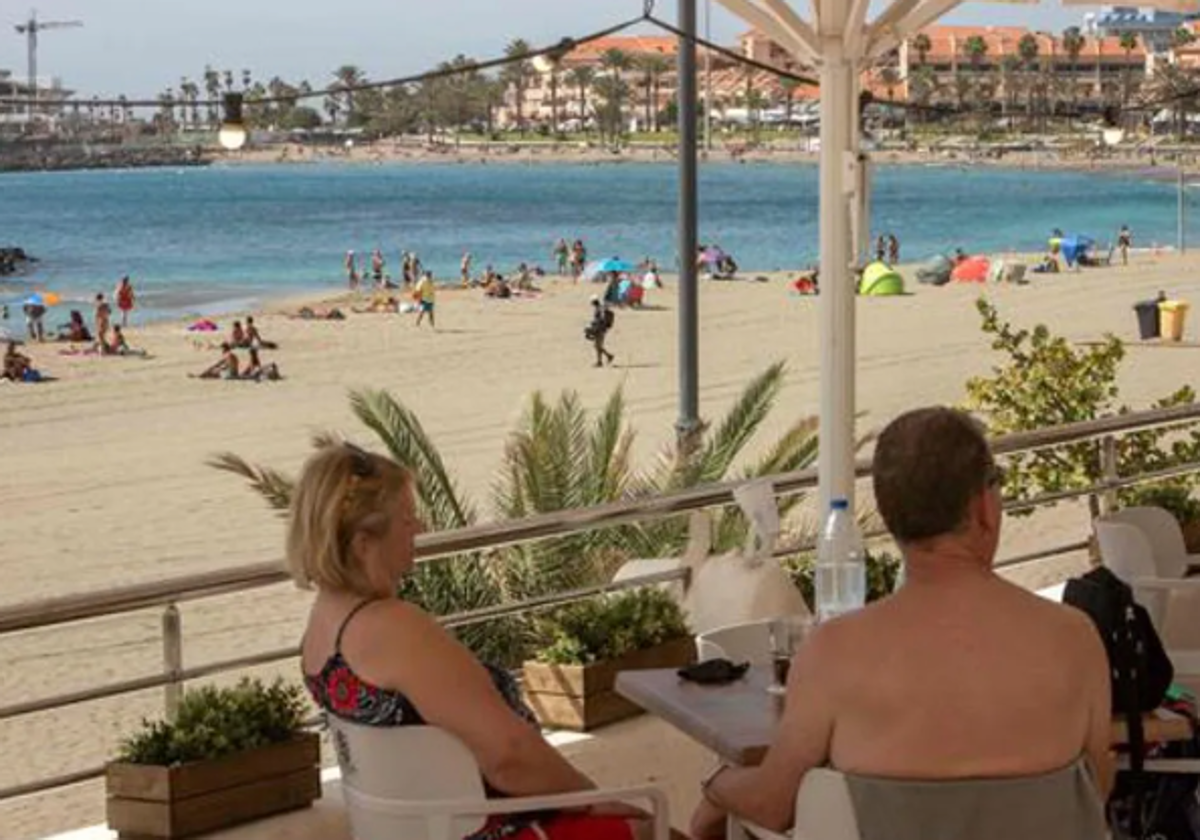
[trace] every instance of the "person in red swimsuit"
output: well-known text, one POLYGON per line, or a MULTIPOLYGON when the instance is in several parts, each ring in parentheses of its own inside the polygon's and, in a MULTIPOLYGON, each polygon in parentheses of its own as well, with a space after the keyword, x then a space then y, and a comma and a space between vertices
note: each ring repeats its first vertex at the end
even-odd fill
MULTIPOLYGON (((324 448, 308 460, 292 497, 286 545, 287 562, 297 586, 316 591, 302 645, 301 666, 309 693, 328 714, 374 726, 434 725, 458 737, 474 754, 489 793, 496 797, 551 795, 596 787, 545 741, 507 672, 482 664, 429 614, 396 596, 401 578, 414 567, 414 537, 423 530, 416 510, 412 475, 396 463, 347 443, 324 448)), ((648 826, 635 809, 617 805, 570 813, 508 816, 492 819, 468 840, 634 840, 634 824, 648 826)))
POLYGON ((128 318, 130 313, 134 307, 135 299, 134 289, 128 276, 124 276, 120 281, 114 293, 114 296, 117 306, 121 313, 121 327, 128 327, 128 318))

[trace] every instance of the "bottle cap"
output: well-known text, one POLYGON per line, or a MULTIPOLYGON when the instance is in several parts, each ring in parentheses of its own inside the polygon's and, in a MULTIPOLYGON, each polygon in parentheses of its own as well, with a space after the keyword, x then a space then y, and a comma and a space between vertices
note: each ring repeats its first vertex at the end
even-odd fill
POLYGON ((831 509, 834 511, 844 511, 849 509, 848 499, 842 498, 836 498, 831 501, 831 509))

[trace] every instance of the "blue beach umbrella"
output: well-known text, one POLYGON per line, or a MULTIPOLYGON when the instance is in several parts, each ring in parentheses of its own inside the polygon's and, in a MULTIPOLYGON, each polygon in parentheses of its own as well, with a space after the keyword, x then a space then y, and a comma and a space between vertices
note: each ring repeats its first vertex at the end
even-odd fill
POLYGON ((610 273, 625 273, 635 271, 635 266, 623 260, 614 257, 610 259, 597 261, 588 264, 584 271, 584 277, 587 279, 594 279, 600 275, 610 273))

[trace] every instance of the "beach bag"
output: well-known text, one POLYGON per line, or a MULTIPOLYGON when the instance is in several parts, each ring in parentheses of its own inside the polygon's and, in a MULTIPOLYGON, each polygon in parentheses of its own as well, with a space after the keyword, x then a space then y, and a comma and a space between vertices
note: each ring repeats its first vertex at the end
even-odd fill
POLYGON ((605 330, 610 330, 614 326, 615 320, 615 313, 610 309, 604 309, 603 321, 605 330))
MULTIPOLYGON (((1085 612, 1097 628, 1109 659, 1113 713, 1125 715, 1129 737, 1130 770, 1125 780, 1128 795, 1122 800, 1112 799, 1113 806, 1124 805, 1128 827, 1123 827, 1126 837, 1142 840, 1147 826, 1145 811, 1146 801, 1145 744, 1142 714, 1160 707, 1174 677, 1173 666, 1164 649, 1147 611, 1134 600, 1132 589, 1107 568, 1099 567, 1081 577, 1068 580, 1062 602, 1085 612)), ((1113 813, 1113 823, 1119 823, 1118 815, 1113 813)))

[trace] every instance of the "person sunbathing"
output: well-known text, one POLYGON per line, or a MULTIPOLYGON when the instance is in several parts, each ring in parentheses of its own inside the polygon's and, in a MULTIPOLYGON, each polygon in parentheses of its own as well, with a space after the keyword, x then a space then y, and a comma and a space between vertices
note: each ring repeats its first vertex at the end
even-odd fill
POLYGON ((9 341, 6 350, 3 360, 3 367, 0 378, 18 382, 26 381, 33 369, 30 358, 19 352, 15 341, 9 341))
POLYGON ((254 321, 253 315, 246 318, 246 337, 249 347, 274 350, 279 348, 277 343, 264 340, 261 335, 254 321))
POLYGON ((93 340, 90 332, 87 327, 81 312, 73 309, 70 314, 70 318, 68 323, 60 327, 56 340, 64 342, 89 342, 93 340))
POLYGON ((305 306, 299 309, 296 313, 288 317, 304 320, 345 320, 345 314, 338 308, 325 309, 321 308, 315 309, 313 307, 305 306))
POLYGON ((277 381, 282 378, 276 363, 269 363, 264 366, 261 362, 257 348, 251 347, 249 351, 249 358, 247 366, 241 374, 242 379, 258 381, 277 381))
POLYGON ((128 343, 120 325, 113 325, 112 330, 112 340, 103 348, 102 353, 106 355, 135 356, 144 356, 148 355, 145 350, 133 348, 128 343))
POLYGON ((229 342, 234 348, 246 348, 250 346, 250 341, 240 321, 236 320, 232 324, 231 334, 229 342))
POLYGON ((210 379, 224 378, 229 379, 238 379, 240 365, 237 355, 228 341, 221 344, 222 357, 218 361, 198 375, 193 375, 197 378, 210 379))

